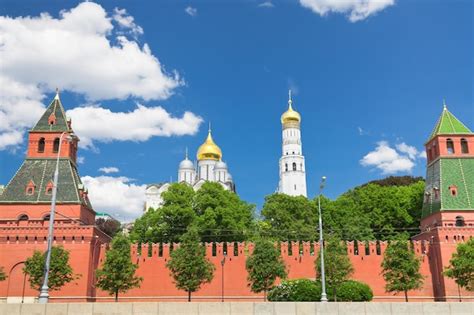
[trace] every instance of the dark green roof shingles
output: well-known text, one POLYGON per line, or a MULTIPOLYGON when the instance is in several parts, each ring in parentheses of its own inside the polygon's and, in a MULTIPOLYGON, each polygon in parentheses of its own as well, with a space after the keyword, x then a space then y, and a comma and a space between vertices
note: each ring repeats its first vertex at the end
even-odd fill
POLYGON ((445 107, 438 121, 429 138, 429 140, 438 135, 446 135, 467 134, 472 134, 472 131, 468 128, 459 120, 445 107))
POLYGON ((53 100, 37 123, 31 131, 40 132, 49 131, 62 132, 66 131, 70 131, 68 124, 66 115, 64 109, 58 96, 53 99, 53 100), (49 124, 49 118, 53 112, 56 120, 54 124, 49 124))

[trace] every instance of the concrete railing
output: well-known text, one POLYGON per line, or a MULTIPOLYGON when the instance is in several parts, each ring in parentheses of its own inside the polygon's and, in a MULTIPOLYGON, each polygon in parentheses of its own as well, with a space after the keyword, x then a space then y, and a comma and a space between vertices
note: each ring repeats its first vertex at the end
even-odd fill
POLYGON ((314 315, 318 314, 337 315, 399 315, 413 314, 418 315, 474 315, 474 302, 421 302, 417 303, 389 302, 347 303, 287 302, 268 303, 260 302, 193 302, 189 303, 181 302, 145 302, 121 303, 62 303, 40 304, 0 304, 0 315, 135 315, 314 315))

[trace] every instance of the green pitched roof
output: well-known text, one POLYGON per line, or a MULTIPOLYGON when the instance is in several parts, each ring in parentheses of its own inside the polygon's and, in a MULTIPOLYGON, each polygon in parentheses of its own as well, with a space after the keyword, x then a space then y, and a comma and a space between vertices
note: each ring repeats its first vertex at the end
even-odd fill
POLYGON ((48 131, 62 132, 66 131, 70 131, 68 124, 66 115, 58 94, 57 93, 53 100, 37 123, 32 129, 31 131, 37 131, 41 132, 48 131), (49 124, 49 118, 53 113, 55 117, 55 124, 49 124))
POLYGON ((438 135, 443 135, 464 134, 472 134, 472 131, 468 128, 449 111, 445 105, 443 111, 437 123, 428 140, 430 140, 434 137, 438 135))
MULTIPOLYGON (((430 202, 425 202, 423 206, 422 217, 426 217, 432 213, 440 211, 444 211, 469 210, 474 211, 474 158, 441 158, 439 161, 439 183, 440 197, 437 201, 430 197, 430 202), (449 186, 455 186, 457 189, 457 193, 454 197, 450 191, 449 186)), ((429 169, 427 176, 437 176, 433 173, 431 174, 429 169)), ((436 172, 436 170, 432 167, 431 172, 436 172)))
MULTIPOLYGON (((0 204, 5 203, 50 203, 52 195, 46 193, 46 187, 52 181, 54 172, 56 165, 56 159, 43 159, 26 159, 17 172, 5 188, 3 192, 0 196, 0 204), (34 193, 30 195, 26 193, 27 185, 31 182, 35 185, 34 193)), ((69 158, 63 158, 59 160, 59 165, 57 199, 57 203, 62 203, 83 204, 92 209, 88 198, 84 199, 80 197, 79 188, 82 183, 77 171, 76 167, 69 158)))

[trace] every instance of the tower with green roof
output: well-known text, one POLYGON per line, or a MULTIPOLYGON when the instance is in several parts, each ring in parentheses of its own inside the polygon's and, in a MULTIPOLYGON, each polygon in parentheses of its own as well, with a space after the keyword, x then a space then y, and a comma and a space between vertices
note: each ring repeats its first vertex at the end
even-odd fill
POLYGON ((443 111, 425 145, 427 158, 427 170, 421 221, 421 233, 413 239, 429 241, 430 246, 427 254, 429 258, 432 282, 435 299, 445 301, 458 294, 458 288, 454 281, 445 277, 443 271, 448 265, 458 243, 463 242, 474 236, 474 133, 448 110, 445 104, 443 111))

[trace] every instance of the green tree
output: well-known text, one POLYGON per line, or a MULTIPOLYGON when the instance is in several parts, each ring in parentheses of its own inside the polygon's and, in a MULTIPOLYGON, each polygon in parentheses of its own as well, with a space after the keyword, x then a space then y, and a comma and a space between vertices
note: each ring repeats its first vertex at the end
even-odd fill
POLYGON ((247 239, 251 231, 255 229, 254 216, 254 206, 240 199, 238 195, 230 191, 224 189, 221 184, 213 182, 205 182, 196 193, 194 206, 197 217, 196 224, 203 241, 208 242, 212 241, 216 242, 237 241, 242 241, 247 239))
POLYGON ((121 223, 118 221, 114 219, 109 219, 100 218, 96 219, 95 224, 99 230, 100 230, 112 238, 119 232, 121 227, 121 223))
MULTIPOLYGON (((51 253, 50 268, 48 280, 48 286, 50 290, 58 290, 66 284, 75 280, 80 276, 73 273, 73 270, 69 263, 69 252, 60 246, 52 246, 51 253)), ((39 290, 43 284, 44 274, 44 269, 46 257, 46 252, 43 253, 35 250, 32 256, 27 259, 23 268, 23 272, 29 276, 30 286, 34 289, 39 290)))
POLYGON ((472 238, 465 243, 460 243, 457 247, 456 252, 454 252, 450 260, 450 264, 445 271, 445 275, 455 280, 455 281, 458 286, 459 298, 461 302, 461 295, 460 288, 464 288, 470 291, 474 291, 474 238, 472 238))
POLYGON ((264 300, 266 300, 268 290, 272 288, 277 278, 285 279, 287 275, 285 264, 281 257, 280 253, 272 241, 264 239, 257 239, 255 242, 253 251, 246 261, 246 267, 248 274, 248 281, 252 292, 258 293, 264 291, 264 300))
MULTIPOLYGON (((337 301, 337 290, 350 276, 353 273, 354 269, 348 256, 346 244, 339 239, 334 237, 330 237, 325 241, 324 252, 324 258, 327 284, 333 291, 334 300, 337 301)), ((317 274, 317 279, 321 280, 321 261, 319 254, 315 262, 315 267, 317 274)))
POLYGON ((195 193, 192 187, 184 183, 174 183, 162 194, 163 204, 159 209, 151 209, 145 213, 142 217, 136 220, 130 235, 132 240, 141 243, 178 242, 180 238, 186 231, 189 225, 194 222, 196 214, 193 208, 195 193))
POLYGON ((270 231, 272 235, 270 236, 282 241, 291 240, 316 240, 317 213, 316 203, 303 196, 291 196, 284 194, 276 193, 266 197, 262 212, 261 212, 265 222, 271 227, 270 231))
POLYGON ((383 277, 386 283, 385 288, 387 292, 404 292, 406 302, 408 302, 408 291, 421 288, 423 285, 424 276, 420 273, 420 259, 416 257, 414 252, 410 249, 406 240, 400 239, 390 242, 384 254, 384 257, 381 265, 383 277))
POLYGON ((0 281, 2 281, 6 280, 7 276, 4 271, 4 268, 0 266, 0 281))
POLYGON ((176 287, 181 290, 185 290, 188 294, 188 301, 191 301, 191 294, 199 289, 202 284, 212 282, 215 267, 206 257, 206 250, 204 246, 200 244, 200 240, 198 232, 196 228, 192 226, 181 238, 181 242, 178 248, 172 251, 171 258, 166 265, 170 271, 175 283, 176 287))
POLYGON ((123 234, 117 234, 112 241, 110 249, 106 253, 105 261, 103 267, 96 272, 97 278, 97 287, 115 296, 115 302, 118 301, 119 292, 124 293, 133 288, 138 287, 143 279, 134 275, 138 266, 131 261, 130 242, 123 234))

